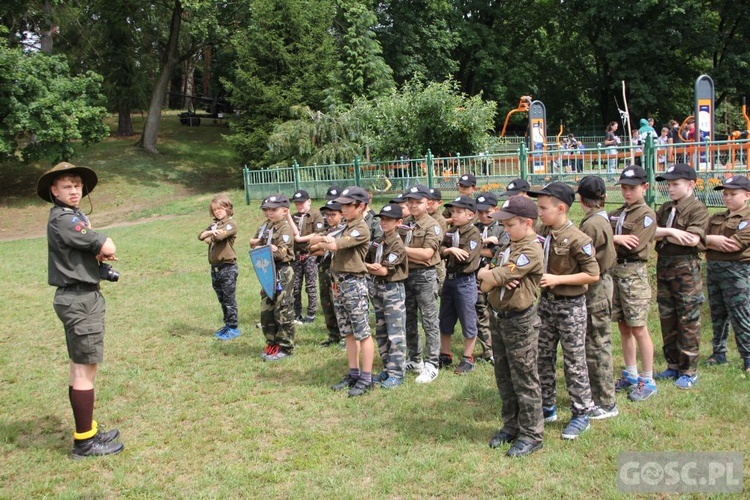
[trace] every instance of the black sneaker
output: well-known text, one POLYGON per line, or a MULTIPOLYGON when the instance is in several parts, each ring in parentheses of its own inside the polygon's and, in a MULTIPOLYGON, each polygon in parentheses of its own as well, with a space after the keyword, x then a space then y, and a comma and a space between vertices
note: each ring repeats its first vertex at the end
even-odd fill
POLYGON ((531 443, 521 440, 516 440, 507 452, 506 456, 513 458, 521 457, 532 453, 542 448, 544 443, 540 442, 535 444, 531 443))
POLYGON ((91 438, 83 440, 74 440, 74 445, 72 453, 72 459, 80 459, 93 456, 102 456, 118 454, 124 450, 124 445, 119 442, 106 442, 102 441, 101 432, 91 438))
POLYGON ((474 365, 473 358, 468 358, 462 355, 461 361, 457 367, 453 372, 458 375, 462 375, 470 373, 474 369, 474 365))
POLYGON ((364 380, 359 379, 356 383, 348 392, 348 397, 354 397, 361 396, 368 392, 372 390, 374 386, 373 381, 368 384, 363 381, 364 380))
POLYGON ((501 430, 493 436, 489 443, 489 448, 497 448, 503 444, 510 443, 514 442, 516 439, 516 435, 512 435, 505 431, 501 430))
POLYGON ((448 353, 440 353, 439 356, 438 363, 438 367, 440 368, 444 368, 452 365, 453 361, 453 357, 452 354, 448 353))
POLYGON ((344 389, 353 387, 359 379, 351 376, 348 373, 340 382, 330 387, 334 391, 339 391, 344 389))
POLYGON ((327 339, 318 344, 322 347, 326 347, 324 348, 336 346, 338 345, 338 341, 330 339, 327 339))
POLYGON ((313 315, 308 315, 301 318, 301 322, 304 324, 309 324, 314 322, 315 320, 315 316, 313 315))
POLYGON ((716 366, 728 363, 727 362, 726 355, 722 353, 714 353, 706 360, 706 365, 711 366, 716 366))
POLYGON ((118 439, 120 435, 120 431, 117 429, 113 429, 106 431, 104 425, 97 424, 97 428, 98 430, 97 435, 99 436, 99 440, 104 443, 108 443, 114 441, 118 439))

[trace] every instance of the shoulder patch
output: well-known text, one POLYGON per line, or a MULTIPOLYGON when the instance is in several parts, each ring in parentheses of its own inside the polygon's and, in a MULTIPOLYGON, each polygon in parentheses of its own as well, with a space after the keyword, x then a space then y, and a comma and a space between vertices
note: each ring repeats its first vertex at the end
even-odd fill
POLYGON ((654 220, 649 216, 645 216, 644 221, 643 223, 645 228, 647 228, 651 226, 653 224, 654 220))
POLYGON ((232 228, 232 226, 228 224, 226 227, 227 230, 231 230, 232 228))
POLYGON ((744 220, 738 225, 738 230, 742 230, 746 228, 748 225, 749 224, 748 221, 744 220))
POLYGON ((323 223, 316 223, 316 227, 319 229, 322 229, 323 227, 323 223))
POLYGON ((282 236, 282 240, 286 243, 288 243, 290 239, 289 235, 285 234, 283 235, 282 236))
POLYGON ((477 247, 477 242, 472 240, 472 241, 469 242, 470 249, 473 250, 477 247))
POLYGON ((530 263, 529 258, 524 255, 526 254, 520 254, 516 261, 517 268, 518 267, 522 267, 530 263))
POLYGON ((591 243, 588 243, 582 247, 582 250, 586 255, 591 256, 593 255, 593 247, 591 243))
POLYGON ((361 233, 356 229, 355 229, 350 233, 352 237, 359 237, 361 233))
POLYGON ((398 257, 395 253, 390 253, 387 258, 388 262, 392 263, 396 261, 398 257))
POLYGON ((441 227, 440 229, 439 225, 435 225, 434 228, 434 230, 435 234, 439 236, 441 233, 441 227))

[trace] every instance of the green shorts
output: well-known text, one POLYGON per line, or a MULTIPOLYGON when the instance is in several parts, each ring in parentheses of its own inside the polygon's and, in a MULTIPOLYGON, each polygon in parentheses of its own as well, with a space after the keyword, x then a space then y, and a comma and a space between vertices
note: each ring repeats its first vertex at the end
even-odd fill
POLYGON ((58 289, 53 300, 53 306, 65 329, 67 349, 69 357, 74 363, 89 365, 101 363, 103 359, 103 344, 105 313, 106 306, 104 296, 98 291, 77 292, 58 289))
POLYGON ((618 322, 623 321, 630 327, 640 327, 647 326, 649 308, 651 300, 651 288, 648 281, 647 267, 646 263, 626 263, 622 264, 615 264, 610 271, 613 281, 612 321, 618 322))

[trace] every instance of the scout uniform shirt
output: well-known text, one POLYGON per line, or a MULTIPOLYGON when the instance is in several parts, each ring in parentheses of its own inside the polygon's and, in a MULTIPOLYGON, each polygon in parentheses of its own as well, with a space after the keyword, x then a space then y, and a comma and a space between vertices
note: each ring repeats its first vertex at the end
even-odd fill
MULTIPOLYGON (((291 217, 298 229, 300 236, 306 236, 315 233, 322 233, 325 229, 324 219, 318 210, 312 208, 305 214, 296 213, 291 217)), ((294 242, 294 250, 297 255, 309 253, 309 242, 294 242)))
POLYGON ((388 270, 388 276, 379 276, 373 275, 375 282, 400 282, 406 279, 408 275, 408 260, 404 245, 397 231, 393 230, 390 234, 383 234, 379 240, 371 243, 367 256, 367 263, 379 263, 388 270))
POLYGON ((210 237, 213 241, 209 244, 208 253, 208 258, 210 265, 215 266, 230 263, 236 263, 236 254, 234 248, 234 244, 237 231, 237 227, 231 216, 221 220, 215 220, 213 224, 206 228, 205 231, 220 231, 215 235, 210 237))
POLYGON ((448 225, 446 220, 440 212, 436 211, 435 212, 434 214, 427 214, 431 217, 437 222, 441 229, 442 234, 446 233, 448 229, 448 225))
POLYGON ((292 230, 286 220, 282 220, 274 223, 268 221, 259 228, 254 237, 260 239, 259 245, 275 245, 278 249, 273 253, 274 261, 278 264, 283 264, 291 262, 294 258, 294 251, 293 247, 294 241, 294 235, 292 230))
POLYGON ((372 210, 368 210, 364 217, 365 222, 367 225, 370 232, 370 241, 376 241, 382 236, 383 232, 378 220, 375 216, 375 212, 372 210))
POLYGON ((99 262, 95 258, 108 237, 92 230, 88 219, 81 211, 59 204, 56 200, 54 205, 50 210, 47 229, 48 249, 48 281, 51 286, 63 287, 78 284, 98 284, 100 280, 99 273, 99 262))
POLYGON ((708 211, 705 205, 698 200, 694 195, 689 195, 678 201, 670 201, 662 205, 657 214, 657 221, 659 227, 680 229, 696 235, 700 237, 700 243, 695 247, 679 245, 669 242, 666 237, 657 243, 656 248, 659 255, 666 256, 673 256, 686 255, 697 256, 699 251, 705 250, 705 230, 708 220, 708 211))
MULTIPOLYGON (((599 276, 599 265, 594 256, 595 250, 591 238, 574 226, 572 222, 568 221, 558 229, 553 229, 548 226, 544 227, 540 236, 544 237, 543 249, 545 258, 544 273, 559 275, 570 275, 583 272, 592 276, 599 276)), ((558 285, 545 291, 557 296, 573 297, 585 294, 588 289, 588 285, 558 285)))
POLYGON ((481 254, 482 244, 479 230, 470 222, 459 227, 451 226, 443 239, 441 250, 445 248, 459 248, 469 252, 469 257, 464 261, 460 261, 453 255, 446 256, 446 271, 449 275, 453 273, 460 274, 471 274, 478 270, 481 254))
POLYGON ((349 221, 348 220, 344 231, 335 240, 338 248, 333 257, 330 269, 332 274, 354 274, 364 276, 367 272, 364 262, 369 246, 370 233, 364 218, 361 216, 349 221))
POLYGON ((731 216, 729 210, 712 215, 707 224, 706 235, 722 235, 732 239, 739 245, 740 250, 736 252, 723 252, 710 249, 706 250, 706 259, 709 261, 732 261, 737 262, 750 263, 750 207, 746 206, 731 216))
POLYGON ((649 257, 650 246, 657 229, 655 212, 643 201, 639 201, 630 206, 625 205, 609 213, 611 226, 615 235, 626 235, 633 234, 639 238, 639 242, 636 248, 630 250, 621 245, 616 245, 617 258, 618 264, 627 261, 647 261, 649 257))
POLYGON ((516 242, 511 242, 509 247, 502 251, 497 267, 492 268, 493 277, 502 285, 492 289, 488 294, 489 303, 495 310, 508 312, 512 311, 517 312, 523 311, 534 305, 543 271, 544 255, 542 246, 538 241, 536 235, 529 235, 516 242), (519 280, 519 285, 511 290, 506 289, 505 285, 514 280, 519 280))
POLYGON ((597 212, 593 210, 589 211, 583 218, 579 227, 581 231, 592 239, 595 251, 595 258, 599 266, 600 274, 607 272, 616 263, 616 251, 613 239, 613 233, 608 216, 606 211, 603 209, 597 212))
POLYGON ((441 261, 439 250, 443 233, 438 223, 431 217, 425 213, 419 220, 415 220, 413 214, 408 217, 406 223, 410 228, 406 233, 404 239, 404 245, 408 248, 432 248, 435 252, 427 264, 411 260, 408 263, 409 269, 418 269, 434 267, 441 261))
MULTIPOLYGON (((498 251, 504 251, 510 243, 510 239, 503 229, 502 224, 496 220, 493 220, 491 224, 485 225, 481 222, 477 221, 475 225, 480 232, 480 236, 482 243, 487 238, 494 236, 498 238, 498 245, 492 244, 483 244, 483 248, 488 249, 494 254, 498 251)), ((489 264, 492 259, 491 257, 480 256, 480 267, 483 267, 489 264)))

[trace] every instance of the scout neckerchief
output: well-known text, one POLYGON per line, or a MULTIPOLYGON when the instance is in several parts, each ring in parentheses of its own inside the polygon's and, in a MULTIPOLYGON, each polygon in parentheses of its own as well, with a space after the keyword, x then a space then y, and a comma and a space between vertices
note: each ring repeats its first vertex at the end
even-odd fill
POLYGON ((459 229, 457 228, 456 227, 452 235, 452 245, 450 245, 454 248, 458 248, 460 243, 460 236, 459 229))
POLYGON ((305 216, 310 214, 306 213, 303 213, 305 214, 300 214, 297 226, 299 234, 300 235, 302 236, 302 229, 304 221, 305 216))
MULTIPOLYGON (((549 258, 549 253, 551 245, 552 237, 552 230, 550 227, 550 234, 547 235, 544 241, 543 247, 544 251, 544 259, 543 274, 547 274, 548 270, 549 258)), ((563 228, 559 231, 563 231, 573 225, 571 221, 568 221, 568 224, 563 228)))
MULTIPOLYGON (((508 261, 510 254, 510 247, 507 247, 502 253, 501 261, 500 262, 500 266, 501 266, 505 265, 508 261)), ((500 293, 500 301, 502 301, 505 293, 506 291, 506 287, 502 285, 500 293)))
MULTIPOLYGON (((347 227, 344 221, 330 230, 327 235, 336 238, 341 235, 346 228, 347 227)), ((324 260, 330 256, 333 252, 328 250, 324 250, 323 259, 324 260)))

